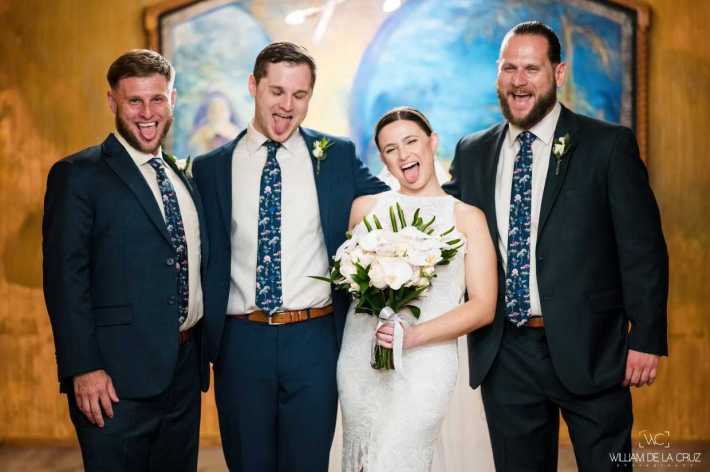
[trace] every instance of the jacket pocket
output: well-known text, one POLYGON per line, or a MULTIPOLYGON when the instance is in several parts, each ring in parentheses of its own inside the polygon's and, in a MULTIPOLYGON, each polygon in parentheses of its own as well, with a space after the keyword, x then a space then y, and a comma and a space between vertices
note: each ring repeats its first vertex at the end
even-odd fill
POLYGON ((95 326, 107 326, 129 324, 132 322, 133 317, 133 313, 131 305, 125 305, 121 306, 99 307, 91 309, 95 322, 95 326))
POLYGON ((587 296, 588 298, 590 308, 592 312, 600 313, 620 310, 624 308, 623 299, 623 295, 621 289, 617 288, 612 289, 608 289, 589 293, 587 296))

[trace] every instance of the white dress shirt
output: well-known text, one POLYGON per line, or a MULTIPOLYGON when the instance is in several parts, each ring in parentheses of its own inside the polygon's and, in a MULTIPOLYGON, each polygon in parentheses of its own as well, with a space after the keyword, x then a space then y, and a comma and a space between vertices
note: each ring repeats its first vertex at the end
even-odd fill
MULTIPOLYGON (((536 138, 532 145, 532 195, 531 208, 529 285, 531 316, 543 316, 541 307, 536 270, 536 246, 541 203, 551 157, 551 153, 555 130, 562 106, 558 102, 546 116, 529 130, 536 138)), ((496 173, 495 196, 496 214, 499 237, 498 244, 503 261, 504 269, 507 273, 507 251, 512 180, 515 158, 520 148, 520 144, 517 138, 524 130, 510 123, 501 150, 496 173)))
MULTIPOLYGON (((293 310, 322 307, 331 303, 331 290, 329 285, 313 279, 308 276, 327 276, 329 269, 327 252, 320 220, 320 214, 311 158, 305 142, 297 129, 278 149, 276 157, 281 169, 282 187, 281 202, 281 244, 282 310, 293 310)), ((238 143, 233 153, 232 174, 231 255, 230 286, 227 314, 245 314, 259 309, 255 303, 258 221, 260 184, 262 171, 267 157, 267 150, 263 144, 268 138, 260 133, 250 124, 246 134, 238 143)))
POLYGON ((182 180, 162 158, 162 149, 159 148, 155 156, 141 152, 132 147, 117 131, 114 135, 127 152, 138 168, 149 187, 165 220, 165 214, 163 201, 161 196, 156 173, 149 163, 152 158, 159 157, 163 162, 163 166, 176 194, 184 228, 187 246, 188 264, 188 315, 186 319, 179 319, 181 332, 195 325, 203 315, 203 297, 201 283, 201 246, 199 221, 195 205, 190 193, 182 180))

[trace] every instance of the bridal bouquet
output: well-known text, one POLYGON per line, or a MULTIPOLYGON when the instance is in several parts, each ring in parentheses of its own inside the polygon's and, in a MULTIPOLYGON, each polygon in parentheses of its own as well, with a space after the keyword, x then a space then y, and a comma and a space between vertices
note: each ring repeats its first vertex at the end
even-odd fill
POLYGON ((376 369, 397 369, 401 364, 403 333, 401 323, 413 323, 420 316, 420 309, 411 303, 418 298, 425 295, 432 279, 436 276, 436 266, 448 264, 463 244, 460 239, 452 235, 454 226, 438 235, 434 226, 435 216, 428 220, 417 209, 409 220, 398 203, 389 208, 389 228, 385 228, 375 214, 365 217, 361 225, 355 227, 353 233, 337 250, 329 277, 314 277, 335 285, 337 289, 349 291, 357 302, 355 311, 380 317, 377 329, 386 322, 392 322, 394 326, 394 349, 387 349, 375 343, 371 361, 372 367, 376 369))

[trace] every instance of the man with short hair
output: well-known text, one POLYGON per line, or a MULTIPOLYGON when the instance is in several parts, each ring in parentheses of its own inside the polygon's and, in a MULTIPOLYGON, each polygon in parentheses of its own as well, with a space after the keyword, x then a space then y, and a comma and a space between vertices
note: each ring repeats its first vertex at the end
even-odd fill
POLYGON ((499 301, 494 324, 469 335, 471 387, 481 386, 497 471, 557 471, 559 411, 568 425, 579 469, 597 472, 631 468, 630 463, 611 459, 630 455, 632 418, 630 387, 654 383, 659 355, 667 355, 666 310, 668 287, 668 260, 658 210, 632 130, 575 114, 557 101, 556 88, 563 84, 567 65, 561 61, 559 40, 553 30, 539 22, 525 22, 514 27, 503 39, 498 62, 497 91, 506 122, 460 140, 451 169, 452 182, 445 187, 453 195, 484 210, 499 254, 499 301))
POLYGON ((351 204, 354 198, 387 190, 356 157, 353 143, 300 126, 306 116, 316 77, 316 65, 305 49, 291 43, 272 43, 259 53, 247 86, 255 102, 255 114, 250 124, 235 140, 195 160, 195 178, 205 204, 211 255, 206 277, 206 310, 208 350, 214 365, 216 398, 224 453, 229 470, 251 472, 326 472, 334 429, 337 405, 336 364, 348 301, 342 293, 333 294, 331 287, 308 276, 327 276, 330 259, 345 238, 351 204))
POLYGON ((150 50, 130 50, 114 61, 108 71, 108 104, 115 116, 115 131, 102 143, 56 162, 49 173, 45 198, 43 229, 43 258, 45 299, 53 330, 61 391, 67 394, 71 418, 76 430, 87 471, 196 471, 200 414, 200 388, 207 390, 209 373, 201 335, 202 301, 201 262, 206 259, 200 237, 201 204, 189 178, 176 164, 174 158, 163 153, 161 143, 172 123, 176 92, 173 88, 175 71, 162 55, 150 50))

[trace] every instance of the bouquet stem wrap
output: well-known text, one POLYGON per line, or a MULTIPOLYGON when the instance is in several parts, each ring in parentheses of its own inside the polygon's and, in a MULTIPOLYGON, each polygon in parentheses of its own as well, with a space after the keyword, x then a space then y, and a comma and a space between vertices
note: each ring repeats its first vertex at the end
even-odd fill
POLYGON ((407 315, 395 312, 391 307, 386 306, 379 312, 378 321, 373 338, 373 345, 371 359, 371 364, 375 369, 402 370, 403 364, 402 358, 404 334, 403 323, 412 324, 413 322, 412 317, 407 315), (391 322, 394 328, 393 345, 393 349, 386 348, 378 344, 376 334, 380 327, 391 322))

